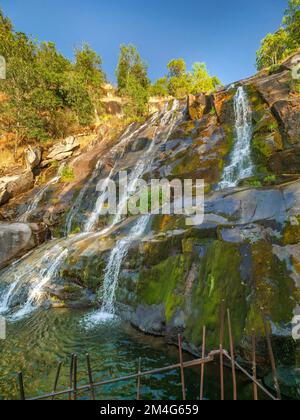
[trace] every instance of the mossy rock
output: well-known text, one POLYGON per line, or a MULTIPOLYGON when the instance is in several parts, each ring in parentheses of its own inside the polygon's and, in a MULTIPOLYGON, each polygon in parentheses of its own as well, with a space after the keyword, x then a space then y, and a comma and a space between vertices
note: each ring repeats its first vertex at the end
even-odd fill
POLYGON ((207 329, 208 347, 211 349, 219 347, 219 343, 221 312, 225 317, 225 312, 227 308, 231 309, 234 336, 236 341, 239 342, 242 336, 247 311, 245 287, 242 282, 240 269, 241 261, 240 251, 238 246, 234 244, 225 244, 221 241, 214 241, 209 247, 206 254, 200 264, 198 280, 192 291, 192 300, 185 332, 185 338, 195 346, 199 346, 201 342, 201 335, 199 332, 205 325, 207 329))
POLYGON ((294 245, 299 243, 300 241, 300 216, 296 217, 294 217, 293 220, 288 221, 285 225, 284 230, 283 237, 283 241, 285 245, 294 245))
POLYGON ((262 241, 253 245, 252 250, 252 271, 253 275, 252 296, 248 313, 245 331, 250 335, 253 329, 259 334, 264 334, 264 330, 262 318, 262 312, 275 323, 279 324, 292 322, 294 308, 300 302, 297 302, 297 291, 294 280, 290 276, 285 263, 281 261, 273 254, 272 244, 262 241))
POLYGON ((182 255, 178 255, 170 257, 150 269, 142 269, 139 277, 137 298, 138 304, 155 305, 163 304, 165 308, 165 313, 167 322, 170 322, 173 316, 179 308, 182 308, 184 303, 184 296, 186 284, 186 276, 188 275, 191 265, 192 259, 190 256, 182 255))

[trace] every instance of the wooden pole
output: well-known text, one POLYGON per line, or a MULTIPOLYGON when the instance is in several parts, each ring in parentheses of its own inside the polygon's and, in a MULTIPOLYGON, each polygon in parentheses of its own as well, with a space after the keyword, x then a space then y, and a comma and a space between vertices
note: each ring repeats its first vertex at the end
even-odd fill
POLYGON ((181 377, 182 393, 183 401, 186 401, 186 394, 185 383, 184 364, 182 346, 182 337, 183 336, 179 335, 178 336, 179 353, 180 365, 181 377))
MULTIPOLYGON (((59 379, 62 366, 62 362, 59 362, 56 375, 53 389, 53 393, 56 393, 59 379)), ((53 401, 55 397, 53 397, 52 399, 53 401)))
POLYGON ((26 400, 25 395, 24 386, 23 375, 22 370, 20 373, 19 371, 18 377, 20 393, 20 399, 22 400, 26 400))
POLYGON ((281 401, 281 392, 277 375, 276 363, 274 354, 272 346, 271 339, 268 328, 265 316, 263 314, 263 319, 265 332, 269 354, 272 370, 275 389, 277 393, 277 399, 281 401))
POLYGON ((77 367, 78 361, 76 353, 74 356, 74 400, 77 400, 77 367))
POLYGON ((236 370, 235 361, 234 342, 232 328, 230 311, 228 308, 227 313, 228 323, 228 327, 230 343, 230 348, 232 364, 232 369, 233 389, 233 400, 236 401, 237 401, 238 397, 237 392, 237 387, 236 370))
POLYGON ((90 358, 89 354, 86 355, 87 363, 88 375, 89 379, 90 391, 92 400, 95 400, 95 393, 93 380, 93 376, 91 366, 90 358))
MULTIPOLYGON (((201 375, 200 394, 200 401, 203 401, 204 397, 204 380, 205 366, 203 363, 201 366, 201 375)), ((205 356, 206 348, 206 326, 203 327, 202 347, 202 358, 206 357, 205 356)))
POLYGON ((254 328, 252 331, 252 345, 253 361, 252 365, 253 377, 255 380, 253 384, 254 398, 255 401, 258 401, 258 388, 255 382, 256 380, 257 382, 257 373, 256 354, 256 338, 254 328))
POLYGON ((69 390, 70 388, 69 396, 69 400, 72 400, 72 393, 71 391, 73 387, 73 375, 74 359, 74 354, 71 355, 70 373, 69 378, 70 378, 69 381, 69 390))
POLYGON ((138 368, 137 385, 137 401, 141 400, 140 399, 141 380, 141 370, 142 360, 143 359, 139 358, 138 364, 138 368))
POLYGON ((224 401, 225 399, 224 379, 224 351, 223 347, 224 335, 224 312, 222 308, 221 313, 220 340, 220 379, 221 397, 221 401, 224 401))

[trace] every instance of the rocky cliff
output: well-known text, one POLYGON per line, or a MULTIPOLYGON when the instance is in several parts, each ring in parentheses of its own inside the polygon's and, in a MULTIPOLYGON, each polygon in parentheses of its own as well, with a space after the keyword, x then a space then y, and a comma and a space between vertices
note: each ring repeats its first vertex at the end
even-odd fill
MULTIPOLYGON (((153 215, 144 236, 133 241, 121 265, 116 294, 116 305, 118 313, 140 329, 151 334, 165 336, 169 342, 176 342, 177 332, 183 332, 187 349, 197 353, 201 342, 201 328, 206 325, 208 333, 208 347, 213 348, 219 345, 220 316, 224 309, 231 308, 234 338, 242 356, 248 359, 252 332, 263 337, 262 314, 270 320, 276 355, 282 365, 292 365, 300 361, 296 343, 292 340, 292 319, 300 310, 300 93, 293 90, 290 58, 273 74, 263 72, 254 77, 237 83, 209 97, 202 95, 188 98, 187 109, 184 116, 167 138, 158 148, 150 169, 143 174, 144 179, 157 178, 204 179, 206 187, 205 219, 203 224, 188 227, 184 216, 153 215), (235 142, 234 97, 239 86, 243 86, 248 96, 252 112, 253 133, 251 144, 251 156, 255 169, 251 177, 244 179, 234 188, 219 190, 217 186, 228 163, 235 142)), ((129 140, 123 152, 111 150, 117 143, 100 142, 70 160, 75 176, 71 181, 58 185, 52 184, 29 217, 28 221, 46 223, 55 236, 65 235, 66 222, 72 210, 71 234, 79 234, 94 208, 95 192, 98 176, 94 164, 101 158, 100 178, 105 178, 117 160, 117 169, 131 172, 151 142, 155 141, 156 125, 147 123, 129 140)), ((110 253, 116 243, 127 235, 136 218, 130 217, 101 236, 86 236, 68 245, 68 256, 60 268, 59 278, 47 291, 49 304, 73 307, 76 300, 93 305, 98 301, 94 296, 101 290, 110 253)), ((24 212, 24 196, 27 201, 31 192, 2 208, 3 218, 14 219, 24 212)), ((107 218, 100 218, 96 225, 99 229, 107 224, 107 218)), ((261 341, 260 354, 264 356, 266 349, 261 341)), ((138 128, 137 124, 129 128, 129 133, 138 128)), ((187 104, 182 102, 181 109, 187 104)))

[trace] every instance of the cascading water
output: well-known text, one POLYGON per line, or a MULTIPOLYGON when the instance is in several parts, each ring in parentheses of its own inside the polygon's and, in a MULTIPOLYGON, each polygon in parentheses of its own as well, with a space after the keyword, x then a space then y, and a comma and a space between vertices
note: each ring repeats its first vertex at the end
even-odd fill
POLYGON ((235 187, 238 185, 239 181, 250 177, 253 175, 254 167, 251 156, 251 143, 253 132, 251 107, 248 98, 246 91, 243 87, 239 87, 234 98, 235 128, 235 143, 230 158, 230 163, 224 170, 221 182, 219 184, 218 189, 222 189, 235 187))
POLYGON ((46 185, 42 187, 36 195, 33 200, 28 206, 26 210, 20 217, 18 220, 20 222, 26 223, 28 220, 30 216, 38 207, 45 194, 49 189, 51 186, 59 182, 61 178, 62 165, 59 170, 57 176, 56 176, 49 181, 46 185))
MULTIPOLYGON (((145 232, 152 215, 145 215, 138 218, 136 222, 126 237, 118 241, 111 253, 105 272, 102 294, 102 305, 101 310, 87 317, 86 322, 89 326, 114 317, 116 311, 115 304, 116 292, 118 285, 118 281, 122 264, 127 255, 130 248, 133 243, 141 238, 145 232)), ((179 119, 177 112, 179 104, 176 100, 172 108, 161 120, 161 128, 156 130, 155 138, 146 153, 143 159, 138 162, 131 176, 127 196, 123 198, 119 205, 119 210, 115 217, 115 224, 121 220, 124 208, 127 204, 128 197, 135 192, 139 181, 147 169, 150 169, 156 154, 152 152, 155 150, 156 141, 160 139, 160 144, 165 143, 169 138, 173 131, 175 126, 179 119), (169 129, 164 133, 165 126, 169 129)))
MULTIPOLYGON (((117 212, 111 225, 98 232, 93 233, 100 213, 99 209, 104 205, 103 191, 101 190, 94 210, 85 225, 85 232, 63 239, 53 241, 42 246, 36 250, 28 257, 21 260, 4 271, 3 284, 7 284, 2 293, 2 298, 0 302, 0 313, 9 313, 12 319, 19 319, 35 310, 43 296, 44 287, 57 278, 62 264, 66 259, 72 245, 79 242, 87 237, 98 237, 105 234, 114 226, 122 220, 124 207, 127 203, 128 196, 121 197, 117 212)), ((155 138, 148 149, 140 157, 130 176, 128 194, 134 193, 139 180, 154 159, 154 152, 156 143, 167 139, 172 131, 176 122, 178 104, 176 101, 173 108, 163 116, 156 114, 142 126, 130 133, 130 128, 125 132, 120 141, 110 152, 122 157, 129 141, 147 127, 159 124, 161 128, 157 129, 155 138)), ((142 216, 128 235, 128 239, 119 241, 111 256, 110 262, 106 270, 105 283, 107 287, 104 292, 107 305, 103 309, 113 311, 115 291, 122 262, 126 255, 133 241, 139 238, 145 230, 149 220, 149 216, 142 216)), ((74 204, 67 219, 66 230, 69 234, 73 219, 80 207, 80 203, 84 198, 87 187, 74 204)), ((96 179, 100 171, 100 162, 91 178, 96 179)), ((113 176, 114 168, 107 178, 107 182, 113 176)), ((104 191, 108 183, 104 182, 102 186, 104 191)))
POLYGON ((82 201, 86 194, 88 190, 99 175, 101 171, 102 164, 102 160, 98 161, 93 172, 93 173, 90 178, 85 184, 78 195, 75 201, 70 210, 66 219, 66 228, 65 232, 67 237, 71 233, 73 221, 76 216, 79 212, 82 201))
POLYGON ((33 311, 33 304, 38 304, 39 299, 44 286, 48 283, 51 278, 56 275, 60 267, 61 263, 67 256, 67 250, 58 244, 43 253, 41 257, 36 260, 36 265, 26 264, 26 258, 19 262, 20 268, 17 264, 10 268, 11 273, 6 272, 7 275, 11 274, 14 280, 9 286, 6 292, 3 296, 0 302, 0 314, 8 312, 11 306, 17 305, 21 302, 17 301, 24 295, 25 299, 25 304, 21 305, 20 309, 13 315, 12 319, 18 319, 33 311), (25 265, 21 263, 25 261, 25 265))
MULTIPOLYGON (((94 208, 90 216, 86 222, 84 226, 84 232, 91 232, 94 230, 107 198, 105 193, 110 180, 112 179, 115 172, 115 167, 113 167, 110 173, 106 179, 102 183, 102 187, 94 208)), ((157 120, 158 116, 157 112, 149 121, 134 131, 129 135, 128 134, 130 131, 131 125, 126 131, 118 145, 112 149, 111 153, 114 154, 117 150, 121 149, 121 154, 120 158, 124 155, 127 145, 132 138, 136 136, 146 128, 152 126, 157 120)), ((129 193, 135 190, 135 183, 143 171, 145 160, 141 159, 136 166, 133 172, 130 177, 129 188, 129 193)), ((121 221, 122 217, 122 213, 127 202, 127 196, 122 197, 118 206, 117 213, 113 220, 111 227, 114 226, 121 221)), ((146 154, 148 154, 148 150, 146 154)))

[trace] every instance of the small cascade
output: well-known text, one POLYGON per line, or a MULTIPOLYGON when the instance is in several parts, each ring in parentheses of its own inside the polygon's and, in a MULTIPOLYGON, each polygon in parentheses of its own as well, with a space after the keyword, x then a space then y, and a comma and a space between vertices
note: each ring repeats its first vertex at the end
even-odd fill
MULTIPOLYGON (((84 232, 93 232, 96 226, 106 201, 107 197, 105 193, 110 180, 112 179, 115 172, 115 167, 113 167, 107 178, 103 181, 101 190, 93 210, 90 216, 84 226, 84 232)), ((131 139, 135 137, 147 127, 153 126, 158 120, 158 114, 156 112, 150 120, 137 129, 130 133, 131 126, 126 130, 119 143, 112 149, 111 154, 114 155, 121 151, 119 159, 123 156, 127 146, 131 139)), ((136 183, 143 172, 143 167, 147 164, 145 160, 149 151, 148 149, 144 157, 139 161, 134 169, 129 181, 129 195, 131 191, 135 192, 136 183)), ((114 226, 122 220, 122 215, 124 208, 127 204, 127 195, 120 200, 117 213, 113 219, 111 227, 114 226)))
POLYGON ((98 161, 92 174, 88 181, 85 184, 78 195, 71 208, 67 216, 66 221, 66 226, 65 233, 67 237, 71 233, 72 227, 73 222, 80 210, 80 207, 85 196, 87 192, 91 186, 95 181, 99 175, 101 171, 102 165, 102 160, 98 161))
POLYGON ((113 174, 113 169, 108 176, 103 182, 102 186, 102 190, 96 202, 94 209, 84 226, 84 232, 93 232, 94 229, 98 221, 106 201, 107 197, 105 193, 106 190, 109 184, 109 182, 113 174))
POLYGON ((252 113, 251 108, 247 94, 243 87, 239 87, 234 98, 235 130, 235 143, 230 157, 230 161, 229 165, 225 167, 221 181, 219 184, 218 189, 222 189, 236 187, 241 179, 242 180, 251 177, 254 171, 254 167, 251 156, 251 142, 253 133, 252 118, 252 113))
POLYGON ((41 188, 35 196, 32 202, 30 202, 25 212, 19 217, 18 221, 23 223, 27 222, 30 216, 38 207, 45 194, 49 189, 54 184, 58 183, 61 178, 61 167, 59 171, 58 170, 58 175, 51 179, 46 185, 41 188))
POLYGON ((101 309, 101 313, 115 315, 115 296, 118 283, 119 276, 121 269, 122 263, 126 257, 131 246, 133 242, 141 238, 145 231, 150 219, 151 218, 147 215, 138 219, 137 223, 133 227, 127 236, 119 241, 114 248, 111 253, 108 264, 105 271, 105 275, 103 287, 103 304, 101 309))
POLYGON ((38 258, 35 264, 27 264, 27 260, 25 258, 19 268, 17 264, 6 272, 7 277, 11 276, 15 279, 9 286, 7 290, 4 294, 0 302, 0 314, 7 313, 11 307, 20 306, 16 313, 15 312, 11 319, 20 319, 34 310, 34 306, 38 305, 43 289, 59 271, 61 264, 67 257, 68 253, 67 249, 63 248, 60 244, 56 244, 56 245, 43 253, 39 260, 38 258))

